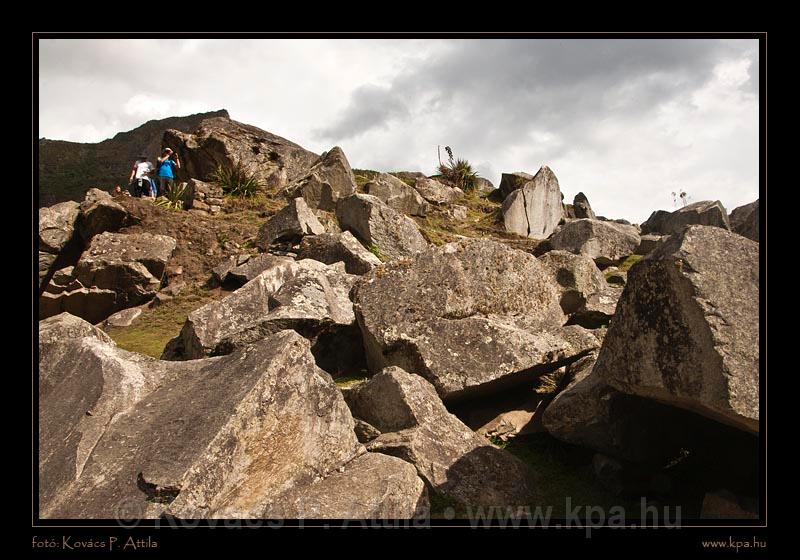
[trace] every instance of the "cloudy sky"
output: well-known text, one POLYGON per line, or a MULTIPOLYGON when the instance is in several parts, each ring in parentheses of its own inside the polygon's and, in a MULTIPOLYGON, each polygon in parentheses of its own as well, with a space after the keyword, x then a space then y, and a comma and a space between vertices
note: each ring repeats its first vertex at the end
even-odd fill
POLYGON ((497 40, 48 40, 39 42, 39 137, 95 143, 152 119, 226 108, 233 119, 252 124, 319 152, 341 145, 353 167, 383 170, 418 170, 432 174, 437 164, 437 145, 450 145, 456 156, 468 159, 482 175, 497 184, 502 172, 519 171, 536 172, 543 164, 553 168, 566 200, 583 190, 598 214, 641 222, 655 209, 674 209, 672 193, 684 189, 691 200, 720 199, 728 210, 758 198, 758 45, 756 40, 497 40))

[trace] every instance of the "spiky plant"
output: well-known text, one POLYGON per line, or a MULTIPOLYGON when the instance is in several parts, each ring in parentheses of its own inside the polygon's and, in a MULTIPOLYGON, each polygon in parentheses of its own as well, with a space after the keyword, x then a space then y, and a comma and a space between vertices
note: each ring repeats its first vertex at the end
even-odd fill
POLYGON ((465 191, 472 190, 475 186, 478 175, 472 168, 468 160, 454 157, 453 153, 450 147, 446 145, 445 149, 448 155, 448 163, 440 163, 438 169, 439 173, 444 180, 465 191))
POLYGON ((240 160, 229 166, 224 166, 220 165, 214 172, 211 177, 213 181, 217 182, 222 188, 224 194, 236 197, 245 198, 253 198, 262 188, 262 184, 259 178, 244 165, 240 160))
POLYGON ((184 206, 184 198, 187 187, 186 183, 179 183, 173 182, 167 189, 164 195, 159 197, 154 203, 169 210, 182 210, 184 206))

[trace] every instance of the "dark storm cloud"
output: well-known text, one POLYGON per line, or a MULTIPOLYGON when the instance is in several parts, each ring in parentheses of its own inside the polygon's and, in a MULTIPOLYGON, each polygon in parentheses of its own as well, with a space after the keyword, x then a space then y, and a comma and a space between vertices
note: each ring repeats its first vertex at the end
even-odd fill
POLYGON ((351 94, 350 105, 343 115, 330 126, 317 134, 326 138, 346 138, 358 135, 369 130, 387 126, 391 120, 409 115, 408 109, 399 92, 393 92, 388 89, 368 84, 359 87, 351 94))

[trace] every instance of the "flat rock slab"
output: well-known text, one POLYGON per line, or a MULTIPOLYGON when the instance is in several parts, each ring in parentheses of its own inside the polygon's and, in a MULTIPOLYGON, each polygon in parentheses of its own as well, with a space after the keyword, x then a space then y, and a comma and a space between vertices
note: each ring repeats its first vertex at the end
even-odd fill
POLYGON ((415 189, 396 177, 386 173, 379 173, 376 177, 364 185, 364 189, 365 193, 375 196, 395 210, 404 214, 420 216, 424 217, 427 213, 428 206, 424 198, 415 189))
POLYGON ((457 399, 476 392, 497 390, 507 383, 522 382, 561 365, 598 345, 596 338, 580 327, 562 328, 565 318, 558 301, 558 291, 548 270, 532 255, 489 240, 464 240, 425 251, 413 259, 388 264, 362 277, 354 292, 356 316, 363 335, 369 367, 374 372, 393 364, 424 376, 445 399, 457 399))
POLYGON ((549 240, 552 248, 556 250, 563 250, 591 257, 600 266, 607 266, 618 262, 624 258, 635 253, 640 243, 640 237, 636 227, 602 220, 579 219, 566 222, 549 240))
POLYGON ((374 267, 381 265, 380 259, 364 247, 349 231, 338 233, 332 233, 305 237, 301 243, 298 253, 298 259, 311 259, 328 264, 333 264, 337 262, 344 262, 346 273, 360 275, 370 272, 374 267))
POLYGON ((451 187, 433 179, 419 177, 416 180, 414 189, 427 201, 436 205, 443 205, 450 204, 459 200, 464 196, 464 192, 457 187, 451 187))
POLYGON ((690 226, 678 234, 673 234, 652 253, 629 270, 628 279, 595 367, 606 382, 621 391, 685 408, 751 432, 759 432, 759 248, 757 243, 719 227, 690 226))

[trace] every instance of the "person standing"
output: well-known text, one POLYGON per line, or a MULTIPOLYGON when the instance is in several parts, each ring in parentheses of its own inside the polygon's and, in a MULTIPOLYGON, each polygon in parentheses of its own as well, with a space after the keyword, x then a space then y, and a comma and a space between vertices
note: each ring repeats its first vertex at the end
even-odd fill
POLYGON ((131 191, 134 196, 155 198, 155 186, 151 174, 155 169, 152 163, 149 162, 145 156, 140 156, 134 164, 129 178, 129 182, 132 186, 131 191))
POLYGON ((176 175, 175 170, 180 168, 180 162, 177 155, 170 148, 166 148, 164 151, 162 156, 157 159, 159 164, 158 169, 159 195, 163 195, 166 193, 167 189, 171 187, 176 175))

